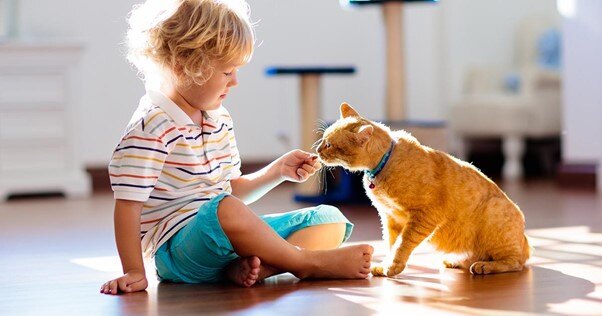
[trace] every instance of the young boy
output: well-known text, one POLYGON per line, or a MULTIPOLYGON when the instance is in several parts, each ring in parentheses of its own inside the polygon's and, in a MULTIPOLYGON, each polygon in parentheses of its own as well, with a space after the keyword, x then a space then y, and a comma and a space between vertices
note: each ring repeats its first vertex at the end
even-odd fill
POLYGON ((249 60, 253 52, 254 36, 245 1, 191 0, 149 0, 132 11, 128 33, 129 59, 143 74, 147 90, 123 137, 114 152, 109 168, 115 199, 115 235, 124 275, 101 285, 100 293, 111 294, 144 290, 148 285, 143 263, 143 254, 154 259, 159 279, 175 282, 198 283, 229 280, 242 286, 250 286, 262 279, 281 272, 290 272, 300 278, 364 278, 368 276, 373 249, 369 244, 338 248, 349 236, 353 226, 336 208, 322 205, 286 213, 257 217, 247 206, 284 181, 304 182, 321 167, 313 155, 300 150, 291 151, 256 173, 241 176, 239 157, 230 116, 222 103, 231 89, 238 84, 237 70, 249 60))

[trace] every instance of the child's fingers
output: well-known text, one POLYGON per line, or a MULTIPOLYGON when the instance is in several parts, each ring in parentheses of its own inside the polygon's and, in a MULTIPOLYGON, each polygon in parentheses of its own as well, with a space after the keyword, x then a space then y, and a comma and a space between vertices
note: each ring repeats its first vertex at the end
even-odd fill
POLYGON ((301 168, 302 169, 308 173, 310 175, 314 174, 317 170, 314 166, 308 164, 304 164, 301 168))
POLYGON ((308 172, 301 168, 300 167, 297 171, 297 175, 299 176, 299 180, 301 181, 305 181, 309 176, 309 174, 308 172))
POLYGON ((308 164, 303 164, 301 167, 301 169, 306 170, 304 171, 310 172, 315 169, 312 165, 308 164))
POLYGON ((318 162, 318 156, 313 154, 309 154, 311 155, 306 159, 305 160, 306 163, 313 164, 316 162, 318 162))
POLYGON ((317 162, 310 164, 306 164, 302 167, 306 170, 311 172, 309 173, 314 173, 322 168, 322 164, 321 163, 317 161, 317 162), (309 169, 307 168, 305 168, 305 166, 309 167, 309 169))
POLYGON ((118 292, 118 284, 116 280, 112 280, 109 285, 109 293, 112 294, 117 294, 118 292))
POLYGON ((107 282, 103 284, 100 289, 100 292, 104 294, 107 293, 108 293, 108 288, 109 282, 107 282))
POLYGON ((322 165, 319 161, 316 161, 313 165, 313 166, 316 170, 316 171, 320 169, 321 169, 322 165))

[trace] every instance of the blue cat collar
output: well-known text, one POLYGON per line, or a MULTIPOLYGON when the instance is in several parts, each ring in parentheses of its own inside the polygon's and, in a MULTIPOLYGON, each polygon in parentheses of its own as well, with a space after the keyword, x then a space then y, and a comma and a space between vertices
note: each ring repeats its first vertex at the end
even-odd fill
POLYGON ((395 142, 395 140, 391 140, 391 145, 388 151, 384 154, 376 168, 375 168, 371 170, 365 170, 364 172, 366 176, 367 176, 371 183, 371 187, 372 189, 374 185, 372 182, 375 178, 382 170, 388 161, 394 148, 395 142))

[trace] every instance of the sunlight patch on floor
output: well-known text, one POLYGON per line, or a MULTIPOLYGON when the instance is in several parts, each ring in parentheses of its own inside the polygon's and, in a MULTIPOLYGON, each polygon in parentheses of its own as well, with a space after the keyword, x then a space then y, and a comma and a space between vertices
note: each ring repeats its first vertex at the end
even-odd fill
POLYGON ((95 270, 103 272, 110 272, 121 273, 122 269, 119 257, 117 256, 107 256, 105 257, 99 257, 79 258, 71 259, 70 262, 79 265, 95 270))
POLYGON ((568 301, 558 304, 549 304, 549 313, 563 314, 568 315, 600 315, 602 308, 602 303, 591 300, 583 299, 572 299, 568 301))
POLYGON ((586 226, 568 226, 566 227, 562 227, 538 229, 533 229, 527 230, 527 235, 531 237, 536 237, 545 238, 551 240, 557 240, 561 239, 562 242, 577 243, 602 243, 602 233, 592 233, 590 227, 586 226))

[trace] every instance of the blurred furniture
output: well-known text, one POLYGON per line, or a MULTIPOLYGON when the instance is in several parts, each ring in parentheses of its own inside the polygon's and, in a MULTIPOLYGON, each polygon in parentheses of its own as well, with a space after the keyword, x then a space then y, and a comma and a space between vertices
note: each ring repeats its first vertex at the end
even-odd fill
POLYGON ((353 6, 374 5, 381 5, 385 29, 386 57, 386 69, 387 73, 386 80, 386 112, 387 120, 398 121, 406 119, 405 68, 404 62, 403 35, 403 14, 402 10, 404 2, 436 2, 439 0, 341 0, 341 3, 353 6))
MULTIPOLYGON (((355 74, 355 68, 348 66, 343 67, 329 66, 274 66, 266 68, 266 75, 270 76, 283 75, 300 75, 300 101, 301 127, 301 144, 300 149, 307 151, 313 152, 312 145, 319 139, 315 131, 319 116, 320 108, 320 81, 322 75, 331 74, 340 75, 355 74)), ((306 201, 310 202, 320 195, 320 190, 318 181, 307 181, 298 185, 297 193, 295 197, 296 201, 306 201)))
POLYGON ((6 41, 17 36, 17 29, 19 13, 19 5, 18 0, 0 0, 0 41, 6 41))
POLYGON ((73 125, 78 119, 75 113, 79 103, 78 94, 81 90, 77 64, 82 55, 83 47, 79 44, 70 43, 10 41, 0 44, 0 201, 13 194, 28 194, 61 192, 70 197, 89 195, 91 187, 90 181, 77 151, 76 140, 82 132, 73 125))
POLYGON ((507 180, 517 180, 523 176, 521 159, 525 149, 525 138, 549 137, 561 135, 561 79, 559 71, 558 56, 560 48, 558 28, 555 19, 543 19, 538 17, 525 20, 518 28, 517 37, 516 56, 517 64, 515 69, 504 69, 497 67, 471 67, 465 75, 463 97, 450 108, 450 124, 456 140, 456 155, 465 160, 469 149, 467 139, 482 137, 502 137, 502 148, 505 160, 502 171, 503 178, 507 180))

